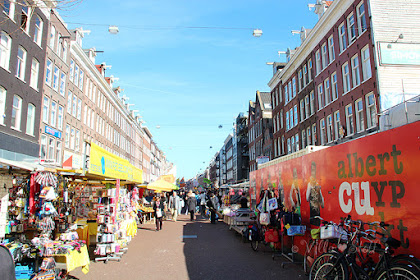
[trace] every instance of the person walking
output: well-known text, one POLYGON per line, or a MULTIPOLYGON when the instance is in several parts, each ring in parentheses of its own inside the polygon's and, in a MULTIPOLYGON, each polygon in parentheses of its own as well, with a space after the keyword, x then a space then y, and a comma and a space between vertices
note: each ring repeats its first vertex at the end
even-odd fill
POLYGON ((197 201, 195 196, 191 189, 188 193, 187 198, 188 211, 190 212, 190 220, 192 221, 194 220, 194 216, 196 209, 197 205, 197 201))
POLYGON ((161 196, 157 196, 153 206, 155 219, 156 221, 156 231, 158 231, 162 229, 163 220, 164 204, 161 200, 161 196))
POLYGON ((169 197, 169 202, 168 206, 171 212, 172 218, 172 220, 176 222, 177 220, 178 212, 181 207, 181 201, 179 197, 175 191, 173 191, 173 195, 169 197))
POLYGON ((200 210, 201 216, 205 218, 206 216, 206 212, 205 214, 206 208, 206 194, 203 190, 200 194, 200 210))
POLYGON ((211 192, 210 197, 209 201, 208 199, 208 204, 207 204, 210 210, 211 217, 210 218, 212 224, 215 224, 216 222, 216 215, 219 208, 219 201, 218 199, 213 192, 211 192))

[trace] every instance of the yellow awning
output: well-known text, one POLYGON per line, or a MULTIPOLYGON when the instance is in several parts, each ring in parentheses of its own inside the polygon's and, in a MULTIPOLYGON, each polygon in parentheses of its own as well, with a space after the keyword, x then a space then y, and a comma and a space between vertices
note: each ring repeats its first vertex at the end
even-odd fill
POLYGON ((157 191, 164 191, 169 192, 175 190, 179 189, 178 188, 177 186, 168 182, 164 180, 157 180, 157 181, 150 183, 147 185, 147 189, 149 189, 157 191))

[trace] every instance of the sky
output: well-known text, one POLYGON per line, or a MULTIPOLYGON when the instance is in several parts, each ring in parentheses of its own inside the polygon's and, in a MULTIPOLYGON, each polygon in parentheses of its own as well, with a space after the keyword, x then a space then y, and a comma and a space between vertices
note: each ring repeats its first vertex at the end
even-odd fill
POLYGON ((268 84, 273 75, 272 66, 265 63, 277 61, 285 62, 286 57, 277 53, 300 45, 300 35, 292 35, 291 30, 300 30, 302 26, 310 29, 316 24, 317 15, 308 9, 308 5, 316 0, 261 0, 257 1, 217 0, 208 1, 176 0, 127 0, 119 2, 108 0, 77 0, 73 5, 59 6, 59 13, 70 29, 81 27, 92 32, 83 39, 83 48, 95 47, 97 51, 96 64, 105 63, 113 66, 105 73, 120 79, 113 85, 122 87, 133 109, 138 110, 159 148, 166 156, 168 160, 177 166, 177 177, 189 179, 204 171, 233 129, 233 123, 240 112, 247 114, 249 101, 255 101, 256 91, 270 91, 268 84), (107 31, 110 25, 118 26, 120 32, 114 36, 107 31), (258 38, 251 36, 255 28, 262 29, 263 35, 258 38))

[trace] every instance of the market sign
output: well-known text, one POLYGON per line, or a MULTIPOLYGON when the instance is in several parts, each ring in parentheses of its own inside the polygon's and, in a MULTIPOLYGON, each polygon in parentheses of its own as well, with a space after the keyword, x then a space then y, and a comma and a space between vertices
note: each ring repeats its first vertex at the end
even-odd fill
POLYGON ((112 153, 104 149, 93 143, 91 143, 90 155, 89 166, 89 173, 98 175, 110 178, 119 179, 130 181, 138 183, 143 183, 142 175, 143 171, 140 169, 133 166, 129 161, 119 157, 112 153))
POLYGON ((381 64, 406 65, 420 65, 420 44, 413 44, 395 43, 379 42, 380 52, 380 60, 381 64))
POLYGON ((50 135, 54 136, 58 138, 61 138, 62 137, 62 133, 59 131, 55 129, 48 126, 45 126, 45 133, 46 133, 50 135))
POLYGON ((82 156, 68 151, 66 150, 64 150, 63 159, 63 168, 66 169, 81 169, 82 167, 82 156))

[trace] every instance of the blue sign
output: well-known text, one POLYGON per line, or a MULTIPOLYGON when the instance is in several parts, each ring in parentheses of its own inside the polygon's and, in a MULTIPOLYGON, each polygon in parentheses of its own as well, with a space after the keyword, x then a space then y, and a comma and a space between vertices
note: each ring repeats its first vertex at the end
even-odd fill
POLYGON ((58 138, 61 138, 62 137, 62 133, 59 131, 55 129, 48 126, 45 126, 45 133, 46 133, 50 135, 54 136, 58 138))

